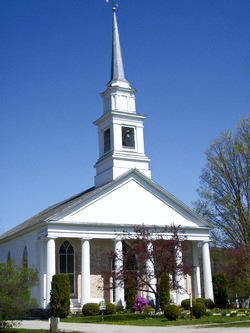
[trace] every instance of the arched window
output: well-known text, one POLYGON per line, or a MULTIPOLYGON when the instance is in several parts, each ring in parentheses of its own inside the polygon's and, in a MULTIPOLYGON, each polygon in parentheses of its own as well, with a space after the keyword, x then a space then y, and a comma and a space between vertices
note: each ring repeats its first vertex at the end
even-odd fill
POLYGON ((22 264, 26 267, 28 267, 28 255, 27 246, 25 245, 23 252, 22 260, 22 264))
POLYGON ((69 276, 70 280, 70 293, 73 294, 75 290, 75 278, 74 259, 74 250, 72 246, 69 241, 65 240, 63 243, 60 247, 59 252, 59 265, 60 273, 62 274, 66 274, 69 276))

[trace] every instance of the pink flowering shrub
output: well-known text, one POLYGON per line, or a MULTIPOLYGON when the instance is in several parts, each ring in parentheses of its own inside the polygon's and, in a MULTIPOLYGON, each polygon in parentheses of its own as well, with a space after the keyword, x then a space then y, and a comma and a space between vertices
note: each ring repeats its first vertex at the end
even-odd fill
POLYGON ((148 304, 147 300, 143 297, 137 295, 136 298, 136 302, 133 306, 133 308, 135 311, 136 312, 141 312, 143 307, 148 305, 148 304))

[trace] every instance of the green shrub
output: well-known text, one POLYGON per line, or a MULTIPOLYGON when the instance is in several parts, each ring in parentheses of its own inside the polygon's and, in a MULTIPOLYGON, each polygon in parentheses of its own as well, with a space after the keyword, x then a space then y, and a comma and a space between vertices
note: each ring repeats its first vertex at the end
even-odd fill
POLYGON ((116 312, 123 312, 124 310, 124 306, 122 305, 117 305, 116 308, 116 312))
POLYGON ((154 308, 149 305, 145 306, 142 308, 142 313, 147 314, 151 314, 155 312, 154 308))
POLYGON ((166 306, 165 306, 164 310, 164 314, 167 319, 170 320, 175 320, 179 317, 180 313, 180 311, 178 307, 179 306, 174 305, 170 305, 170 304, 166 306))
POLYGON ((215 308, 215 304, 213 300, 209 299, 208 300, 208 309, 214 309, 215 308))
POLYGON ((52 279, 50 297, 50 308, 49 315, 52 316, 56 317, 65 318, 70 312, 70 283, 69 276, 65 274, 55 274, 52 279))
POLYGON ((99 305, 96 303, 85 303, 87 304, 83 305, 82 312, 84 316, 94 316, 99 314, 99 305))
POLYGON ((196 318, 200 318, 202 316, 206 315, 206 306, 201 302, 196 302, 193 307, 193 313, 196 318))
MULTIPOLYGON (((189 299, 185 299, 181 302, 181 306, 186 310, 189 310, 190 308, 190 299, 188 298, 189 299)), ((193 307, 196 302, 194 299, 192 302, 192 305, 193 307)))
POLYGON ((161 310, 163 311, 165 306, 170 302, 170 295, 169 284, 169 280, 168 276, 164 276, 166 275, 162 276, 161 281, 160 279, 158 294, 159 292, 159 301, 161 310))
POLYGON ((199 298, 195 299, 196 302, 204 304, 207 309, 208 305, 208 300, 204 298, 199 298))
POLYGON ((215 301, 215 305, 220 308, 226 308, 228 305, 228 297, 227 284, 227 280, 225 276, 222 274, 218 273, 213 275, 213 280, 212 278, 213 285, 214 297, 215 301))
POLYGON ((116 312, 116 306, 113 304, 109 302, 106 302, 106 311, 105 309, 104 314, 115 314, 116 312))
POLYGON ((208 310, 206 312, 206 316, 212 316, 213 315, 212 311, 208 310))

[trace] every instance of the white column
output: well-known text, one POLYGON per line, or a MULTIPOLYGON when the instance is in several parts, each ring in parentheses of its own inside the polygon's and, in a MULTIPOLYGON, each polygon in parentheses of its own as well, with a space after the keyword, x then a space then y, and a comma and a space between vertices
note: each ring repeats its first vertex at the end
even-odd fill
POLYGON ((213 289, 212 283, 211 266, 210 258, 209 243, 204 241, 202 249, 203 261, 203 266, 204 284, 205 294, 205 298, 208 299, 214 300, 213 289))
POLYGON ((45 309, 46 307, 46 239, 42 238, 39 242, 39 261, 40 259, 39 266, 39 279, 40 285, 39 283, 40 289, 40 299, 39 303, 41 308, 45 309))
POLYGON ((200 298, 201 296, 201 286, 200 273, 200 269, 198 251, 198 242, 193 242, 193 257, 194 275, 194 297, 196 298, 200 298))
POLYGON ((82 239, 82 243, 81 260, 81 307, 85 304, 90 302, 90 244, 89 239, 82 239))
MULTIPOLYGON (((179 273, 177 273, 175 279, 176 277, 176 282, 178 283, 179 287, 176 291, 176 303, 177 305, 181 305, 182 300, 186 299, 188 296, 186 293, 186 282, 183 274, 179 273)), ((178 249, 176 258, 177 264, 180 264, 182 261, 182 254, 181 249, 178 249)))
POLYGON ((149 305, 154 306, 155 306, 155 294, 152 292, 150 286, 149 288, 149 284, 155 291, 155 285, 154 270, 153 255, 153 244, 151 243, 148 244, 148 249, 149 257, 146 261, 146 280, 148 285, 146 286, 147 292, 147 300, 149 305))
POLYGON ((53 275, 55 275, 55 239, 53 238, 48 238, 47 241, 47 252, 46 269, 47 273, 46 274, 46 307, 49 307, 50 299, 51 284, 53 275))
MULTIPOLYGON (((119 272, 122 268, 123 264, 123 260, 122 241, 120 240, 115 240, 115 252, 117 257, 115 260, 115 272, 119 272)), ((123 306, 124 308, 124 286, 123 281, 115 281, 120 285, 115 287, 115 302, 116 306, 123 306)))

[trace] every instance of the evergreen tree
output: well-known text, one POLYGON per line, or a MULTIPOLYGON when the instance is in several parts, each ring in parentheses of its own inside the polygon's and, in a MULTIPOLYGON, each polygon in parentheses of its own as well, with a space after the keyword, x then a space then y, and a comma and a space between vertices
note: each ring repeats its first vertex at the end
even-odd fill
POLYGON ((220 308, 226 308, 228 305, 228 298, 227 285, 227 281, 226 277, 222 274, 219 273, 215 274, 214 273, 212 280, 213 284, 214 298, 215 305, 220 308))
POLYGON ((70 310, 70 283, 69 276, 65 274, 57 274, 53 276, 52 281, 50 296, 50 315, 54 317, 58 317, 63 318, 67 316, 69 314, 70 310))

